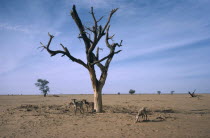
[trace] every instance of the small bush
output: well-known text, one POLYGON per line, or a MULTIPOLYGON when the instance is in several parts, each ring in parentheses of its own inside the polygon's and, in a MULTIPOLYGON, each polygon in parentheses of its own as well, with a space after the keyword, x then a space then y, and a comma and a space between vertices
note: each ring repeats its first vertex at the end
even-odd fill
POLYGON ((173 95, 175 91, 171 91, 171 95, 173 95))
POLYGON ((135 90, 131 89, 130 88, 129 92, 131 95, 135 93, 135 90))

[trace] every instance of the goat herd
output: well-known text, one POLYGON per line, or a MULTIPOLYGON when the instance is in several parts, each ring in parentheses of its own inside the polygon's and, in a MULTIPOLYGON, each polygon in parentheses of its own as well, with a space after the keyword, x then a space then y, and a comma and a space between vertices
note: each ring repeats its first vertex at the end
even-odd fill
MULTIPOLYGON (((79 110, 82 115, 84 112, 83 106, 85 106, 88 113, 90 107, 91 109, 92 114, 94 111, 95 113, 94 106, 94 102, 89 102, 85 99, 81 100, 73 99, 71 99, 71 102, 69 104, 70 108, 72 105, 74 108, 74 114, 76 115, 77 110, 79 110)), ((148 111, 146 107, 142 107, 142 109, 141 107, 136 116, 136 118, 135 123, 140 122, 140 116, 141 118, 142 116, 143 120, 148 120, 148 116, 146 115, 148 115, 148 111)))

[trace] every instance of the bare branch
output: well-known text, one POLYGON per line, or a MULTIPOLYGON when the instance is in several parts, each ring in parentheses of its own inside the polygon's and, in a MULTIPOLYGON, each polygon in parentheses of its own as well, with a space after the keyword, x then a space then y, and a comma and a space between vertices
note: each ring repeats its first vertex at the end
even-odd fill
POLYGON ((119 46, 118 44, 119 47, 123 45, 122 44, 123 40, 122 39, 119 46))
POLYGON ((111 62, 112 58, 110 58, 106 61, 105 66, 105 67, 107 71, 111 62))
POLYGON ((104 66, 100 63, 95 64, 100 68, 101 72, 103 72, 105 70, 104 66))
MULTIPOLYGON (((96 65, 100 68, 101 72, 105 71, 105 67, 100 63, 96 63, 96 65)), ((94 54, 93 55, 94 61, 97 61, 98 60, 94 54)))
POLYGON ((102 34, 102 26, 100 24, 98 31, 99 34, 102 34))
POLYGON ((49 32, 48 34, 50 37, 50 39, 47 45, 48 46, 43 45, 41 42, 39 43, 43 46, 40 47, 42 47, 48 51, 48 52, 51 56, 55 56, 57 54, 62 54, 62 57, 66 55, 67 56, 74 62, 76 62, 82 65, 86 68, 87 68, 87 66, 83 61, 72 56, 67 48, 68 47, 64 47, 63 44, 60 44, 64 51, 58 50, 54 51, 49 48, 49 47, 54 36, 52 34, 51 36, 49 32))
POLYGON ((111 39, 112 40, 115 35, 115 34, 111 36, 109 36, 109 34, 110 24, 107 28, 106 33, 106 39, 105 39, 107 47, 109 47, 111 49, 117 47, 115 46, 121 47, 122 45, 123 40, 120 41, 120 43, 115 43, 111 44, 109 43, 109 39, 111 39))
POLYGON ((97 47, 96 54, 96 58, 98 61, 99 57, 99 47, 97 47))
POLYGON ((98 32, 98 24, 96 23, 98 23, 95 17, 95 15, 93 11, 93 7, 91 7, 91 12, 90 12, 94 21, 94 23, 93 30, 90 29, 91 33, 92 31, 94 35, 94 39, 92 44, 88 51, 88 54, 90 54, 95 48, 99 40, 98 38, 97 40, 98 32))
POLYGON ((103 19, 103 17, 105 16, 103 16, 98 20, 96 21, 99 22, 103 19))
POLYGON ((93 11, 93 7, 91 7, 91 12, 90 12, 92 16, 94 21, 95 27, 97 27, 97 21, 95 17, 95 15, 93 11))
MULTIPOLYGON (((89 50, 88 49, 88 53, 92 52, 95 48, 98 42, 105 33, 104 33, 107 28, 108 27, 112 16, 118 9, 117 7, 117 9, 113 9, 110 14, 107 22, 105 26, 104 27, 103 29, 102 26, 99 26, 99 30, 98 28, 98 24, 97 24, 98 22, 95 17, 93 10, 93 7, 91 7, 91 12, 89 13, 91 13, 94 20, 95 27, 94 36, 94 40, 89 50), (97 32, 98 30, 99 34, 97 32)), ((102 17, 98 20, 100 21, 103 17, 102 17)))
POLYGON ((48 52, 51 56, 57 55, 55 54, 59 53, 64 53, 61 51, 53 51, 49 49, 49 47, 53 38, 55 37, 48 32, 48 34, 50 38, 49 42, 48 42, 47 46, 43 45, 40 41, 40 43, 44 49, 45 48, 48 52))
POLYGON ((87 52, 90 46, 90 43, 88 42, 90 42, 87 36, 83 25, 78 15, 76 10, 76 6, 74 4, 71 12, 71 15, 77 25, 79 30, 80 30, 80 33, 82 37, 86 47, 86 50, 87 52))
POLYGON ((93 63, 91 64, 94 65, 103 61, 111 57, 115 54, 117 54, 123 50, 119 50, 115 52, 111 52, 111 53, 100 60, 96 61, 93 63))
POLYGON ((106 36, 105 41, 108 48, 111 48, 111 46, 109 42, 109 38, 110 40, 109 35, 109 31, 110 25, 109 25, 106 31, 106 36))
MULTIPOLYGON (((65 51, 65 55, 69 57, 73 62, 76 62, 82 65, 86 68, 87 68, 87 66, 82 60, 78 59, 71 55, 68 49, 66 48, 68 47, 64 47, 63 44, 60 44, 64 50, 65 51)), ((64 56, 64 55, 63 54, 63 56, 64 56)))
POLYGON ((113 38, 115 35, 115 34, 111 36, 107 39, 111 39, 113 42, 113 38))
POLYGON ((102 50, 103 52, 103 48, 101 48, 97 47, 96 52, 96 58, 98 61, 99 57, 99 50, 102 50))
POLYGON ((85 29, 89 31, 94 33, 94 29, 93 31, 90 27, 85 27, 85 29))
POLYGON ((123 50, 119 50, 115 52, 113 53, 116 54, 117 54, 123 50))
POLYGON ((108 18, 108 20, 106 24, 103 29, 102 33, 104 33, 108 26, 110 22, 112 15, 119 9, 117 8, 115 9, 113 9, 110 14, 108 18))
POLYGON ((40 42, 41 45, 43 45, 39 47, 36 49, 42 48, 41 52, 45 49, 47 48, 40 42))
POLYGON ((117 54, 123 50, 119 50, 115 52, 114 53, 115 54, 112 54, 111 53, 113 53, 114 49, 115 51, 115 47, 111 48, 110 50, 110 56, 106 61, 106 62, 104 66, 105 70, 109 71, 108 70, 109 66, 111 62, 114 55, 117 54))
POLYGON ((62 46, 64 45, 60 43, 61 47, 65 50, 64 51, 66 50, 64 46, 62 46))
MULTIPOLYGON (((86 39, 91 43, 93 43, 93 41, 91 39, 91 34, 89 32, 85 31, 83 32, 87 35, 85 36, 89 35, 88 36, 86 39)), ((80 34, 78 36, 79 40, 80 39, 84 37, 80 34)), ((92 31, 88 29, 91 29, 86 27, 85 26, 86 30, 90 31, 92 31)), ((85 39, 83 39, 83 40, 84 40, 85 39)))
POLYGON ((119 43, 116 43, 112 44, 112 47, 117 47, 115 46, 121 47, 122 45, 123 40, 121 40, 119 45, 119 43))

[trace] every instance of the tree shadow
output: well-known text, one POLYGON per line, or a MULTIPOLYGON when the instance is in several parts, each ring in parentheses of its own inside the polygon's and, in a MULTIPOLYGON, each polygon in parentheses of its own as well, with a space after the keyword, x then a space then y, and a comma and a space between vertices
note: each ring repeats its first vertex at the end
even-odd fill
POLYGON ((164 110, 156 110, 153 112, 166 113, 178 113, 178 112, 172 109, 166 109, 164 110))
POLYGON ((150 120, 143 120, 135 123, 143 123, 156 122, 162 122, 166 120, 164 119, 154 119, 150 120))

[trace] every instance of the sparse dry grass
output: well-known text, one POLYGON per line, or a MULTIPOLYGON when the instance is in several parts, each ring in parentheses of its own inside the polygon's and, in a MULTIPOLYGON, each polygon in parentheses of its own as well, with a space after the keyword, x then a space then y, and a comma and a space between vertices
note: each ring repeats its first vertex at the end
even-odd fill
POLYGON ((3 137, 181 137, 210 137, 209 127, 210 125, 210 102, 209 104, 210 94, 201 95, 200 99, 196 98, 190 98, 189 95, 179 94, 181 95, 103 95, 104 109, 103 107, 104 113, 95 113, 85 112, 84 114, 80 114, 74 115, 73 108, 69 108, 68 104, 72 98, 81 99, 87 99, 88 101, 92 101, 92 95, 69 95, 49 96, 45 98, 41 96, 0 96, 0 136, 3 137), (149 110, 149 120, 138 123, 135 124, 135 116, 141 106, 146 106, 149 110))

